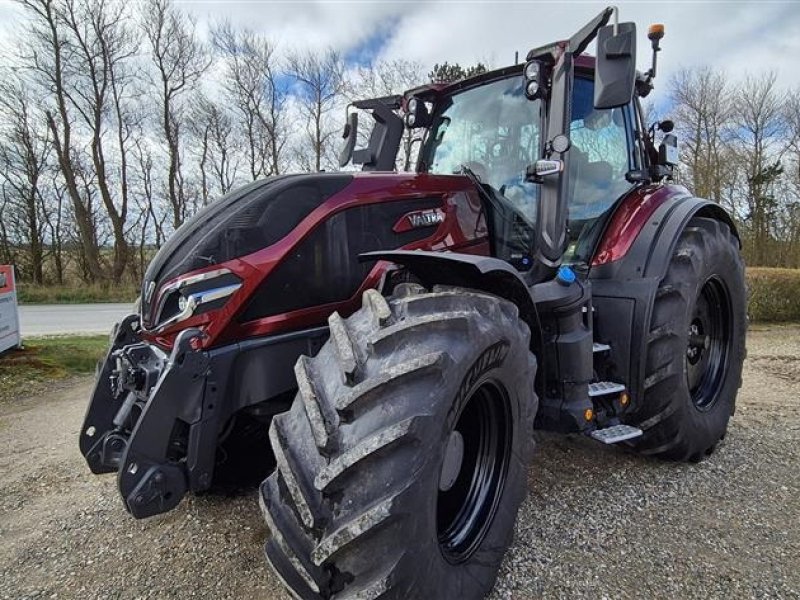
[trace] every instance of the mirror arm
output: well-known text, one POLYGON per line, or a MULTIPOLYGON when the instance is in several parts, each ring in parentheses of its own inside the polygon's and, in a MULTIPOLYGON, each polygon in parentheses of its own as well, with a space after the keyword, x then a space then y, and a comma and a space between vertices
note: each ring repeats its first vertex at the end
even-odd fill
POLYGON ((580 30, 571 37, 569 41, 569 51, 576 56, 581 54, 596 37, 599 29, 607 24, 613 13, 614 17, 614 35, 617 35, 618 21, 618 12, 617 8, 613 6, 609 6, 580 30))

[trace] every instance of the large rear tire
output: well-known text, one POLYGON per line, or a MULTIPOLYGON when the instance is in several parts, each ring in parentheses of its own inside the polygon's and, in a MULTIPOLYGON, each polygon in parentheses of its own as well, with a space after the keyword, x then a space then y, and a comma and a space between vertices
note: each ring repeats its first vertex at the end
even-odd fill
POLYGON ((669 459, 697 461, 712 453, 716 445, 725 435, 730 417, 733 413, 745 355, 746 313, 746 295, 743 262, 740 255, 738 241, 726 224, 709 218, 693 218, 682 233, 664 278, 660 283, 652 308, 646 354, 646 368, 643 399, 626 421, 641 428, 644 434, 632 445, 637 452, 669 459))
POLYGON ((491 590, 504 553, 512 539, 516 514, 526 491, 527 471, 533 447, 532 431, 537 402, 534 392, 535 360, 529 349, 529 331, 512 303, 486 294, 452 288, 426 293, 416 284, 401 284, 389 302, 372 289, 364 295, 363 308, 345 321, 336 313, 329 318, 331 337, 315 358, 301 357, 296 366, 299 392, 290 411, 273 418, 270 435, 278 467, 261 488, 262 509, 272 534, 265 547, 269 563, 294 594, 302 598, 482 598, 491 590))

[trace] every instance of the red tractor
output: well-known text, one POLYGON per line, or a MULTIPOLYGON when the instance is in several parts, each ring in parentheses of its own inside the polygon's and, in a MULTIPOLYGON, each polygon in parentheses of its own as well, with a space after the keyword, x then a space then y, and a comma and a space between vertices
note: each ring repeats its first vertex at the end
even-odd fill
POLYGON ((726 211, 671 182, 678 147, 669 120, 647 127, 639 100, 651 92, 663 27, 651 27, 652 67, 636 72, 636 31, 633 23, 617 23, 615 9, 608 8, 570 39, 529 51, 526 62, 451 84, 420 87, 400 96, 355 103, 375 119, 367 146, 357 150, 357 112, 350 115, 340 162, 362 164, 362 172, 289 175, 255 182, 211 204, 182 226, 152 260, 143 282, 140 309, 117 326, 80 435, 80 448, 93 472, 115 472, 126 509, 138 519, 171 510, 187 492, 207 490, 222 474, 272 458, 276 467, 259 489, 262 508, 271 532, 265 554, 277 574, 296 596, 304 598, 479 598, 491 590, 525 492, 535 428, 579 433, 647 455, 682 461, 699 461, 725 436, 741 377, 746 327, 744 271, 736 228, 726 211), (414 173, 392 173, 404 130, 420 132, 422 140, 414 173), (597 59, 581 54, 596 38, 597 59))

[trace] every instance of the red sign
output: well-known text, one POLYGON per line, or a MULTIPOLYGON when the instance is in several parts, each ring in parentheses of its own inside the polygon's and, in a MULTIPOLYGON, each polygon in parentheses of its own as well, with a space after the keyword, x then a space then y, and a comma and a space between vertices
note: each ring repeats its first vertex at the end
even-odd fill
POLYGON ((0 353, 9 349, 20 345, 20 331, 13 265, 0 265, 0 353))
POLYGON ((15 290, 15 286, 13 266, 9 265, 0 265, 0 295, 15 290))

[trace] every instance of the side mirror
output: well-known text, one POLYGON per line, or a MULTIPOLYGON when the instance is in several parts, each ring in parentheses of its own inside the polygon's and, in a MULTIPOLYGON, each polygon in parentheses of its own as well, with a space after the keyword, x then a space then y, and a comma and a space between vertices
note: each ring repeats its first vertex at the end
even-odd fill
POLYGON ((599 109, 609 109, 623 106, 629 103, 633 98, 636 75, 636 28, 634 23, 618 23, 617 32, 614 36, 614 26, 604 26, 599 29, 597 40, 597 57, 595 73, 594 108, 599 109))
POLYGON ((348 164, 352 158, 357 139, 358 121, 358 113, 354 111, 348 114, 348 120, 344 127, 343 136, 344 142, 339 155, 339 167, 342 168, 348 164))

